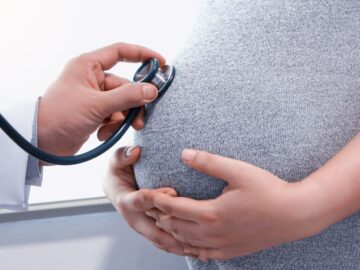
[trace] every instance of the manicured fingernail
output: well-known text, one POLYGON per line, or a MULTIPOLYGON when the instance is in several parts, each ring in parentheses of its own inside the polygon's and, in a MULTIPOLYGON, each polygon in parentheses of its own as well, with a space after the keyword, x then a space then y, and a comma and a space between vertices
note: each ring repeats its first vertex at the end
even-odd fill
POLYGON ((145 85, 145 87, 144 85, 142 89, 143 91, 144 99, 147 100, 153 100, 156 96, 156 91, 155 87, 149 85, 145 85))
POLYGON ((191 149, 185 149, 184 151, 183 149, 182 156, 183 160, 186 162, 191 162, 194 158, 196 154, 196 151, 191 149))
POLYGON ((137 146, 131 146, 133 147, 128 147, 125 151, 125 157, 127 158, 131 156, 133 151, 136 147, 137 146))

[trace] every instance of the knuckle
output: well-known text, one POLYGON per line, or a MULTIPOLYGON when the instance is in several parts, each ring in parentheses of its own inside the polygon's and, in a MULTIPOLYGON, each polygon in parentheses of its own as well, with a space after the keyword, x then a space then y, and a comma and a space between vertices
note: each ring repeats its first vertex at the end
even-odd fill
POLYGON ((221 218, 221 212, 218 208, 213 206, 208 206, 204 212, 203 212, 201 217, 203 220, 204 221, 208 223, 214 223, 220 220, 221 218))
POLYGON ((165 223, 169 225, 171 225, 171 223, 170 216, 168 215, 160 215, 159 214, 158 219, 161 223, 165 223))
POLYGON ((154 210, 151 214, 154 219, 154 220, 158 221, 160 217, 159 218, 159 214, 155 211, 154 210))
POLYGON ((99 61, 98 61, 92 57, 91 57, 90 53, 83 53, 76 57, 72 58, 69 62, 71 64, 83 66, 85 66, 91 70, 95 71, 102 70, 102 67, 99 61))
POLYGON ((168 230, 172 233, 177 233, 173 230, 176 230, 174 224, 173 220, 168 216, 169 217, 164 218, 164 222, 162 222, 167 229, 168 227, 168 230))
POLYGON ((174 211, 173 210, 170 206, 166 205, 163 205, 163 212, 165 212, 168 216, 172 216, 174 215, 174 211))
POLYGON ((116 208, 120 210, 122 212, 126 211, 123 196, 118 195, 117 197, 116 195, 115 202, 115 204, 114 202, 116 208))
POLYGON ((94 71, 97 71, 102 70, 102 66, 101 65, 97 60, 93 59, 88 59, 86 65, 87 63, 88 68, 94 71))
POLYGON ((151 198, 151 190, 147 189, 141 189, 139 190, 138 191, 138 196, 137 196, 140 201, 143 202, 149 202, 149 201, 151 198))
POLYGON ((81 54, 76 57, 72 58, 70 62, 76 64, 82 64, 80 65, 86 64, 89 58, 87 53, 82 53, 84 54, 81 54))
POLYGON ((143 208, 142 207, 142 199, 141 195, 137 195, 134 200, 133 203, 134 207, 137 209, 143 208))
POLYGON ((136 196, 136 197, 134 202, 136 207, 143 210, 146 209, 146 205, 149 203, 150 199, 150 197, 151 191, 146 189, 142 189, 137 191, 136 196))
POLYGON ((110 47, 114 48, 114 49, 123 47, 125 44, 124 42, 116 42, 112 44, 108 47, 110 47))

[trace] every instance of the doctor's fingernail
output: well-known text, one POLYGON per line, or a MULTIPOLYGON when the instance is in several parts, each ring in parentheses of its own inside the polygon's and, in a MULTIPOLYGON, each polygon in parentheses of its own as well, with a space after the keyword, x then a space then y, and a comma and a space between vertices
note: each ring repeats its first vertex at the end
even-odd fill
POLYGON ((193 160, 196 154, 196 151, 191 149, 185 149, 184 151, 183 149, 182 156, 182 157, 185 162, 189 162, 193 160))
POLYGON ((156 97, 157 91, 155 87, 150 85, 145 85, 145 87, 144 85, 142 89, 143 91, 144 99, 147 100, 152 100, 156 97))
POLYGON ((125 152, 125 156, 126 158, 130 157, 133 151, 136 147, 137 146, 131 146, 133 147, 129 147, 125 150, 124 154, 125 152))

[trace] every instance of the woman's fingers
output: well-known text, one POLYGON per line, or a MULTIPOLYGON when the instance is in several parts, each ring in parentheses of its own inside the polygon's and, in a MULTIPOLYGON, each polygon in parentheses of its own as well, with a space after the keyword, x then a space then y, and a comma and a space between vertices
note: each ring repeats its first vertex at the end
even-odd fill
POLYGON ((203 221, 211 221, 217 217, 217 212, 215 208, 210 204, 211 200, 202 200, 198 201, 190 198, 180 197, 172 198, 163 194, 159 194, 149 193, 145 195, 145 201, 149 204, 167 214, 174 217, 185 220, 197 223, 201 223, 203 221))
POLYGON ((184 252, 184 246, 171 235, 156 226, 154 220, 144 215, 143 217, 138 219, 133 225, 132 228, 140 234, 152 242, 156 246, 160 249, 164 250, 164 251, 173 253, 182 256, 189 255, 184 252))
POLYGON ((200 247, 211 247, 211 244, 199 239, 199 236, 202 236, 203 231, 199 224, 184 220, 169 216, 169 215, 165 214, 156 208, 145 210, 145 214, 149 217, 153 218, 156 222, 156 226, 173 235, 174 238, 185 245, 188 245, 200 247))
POLYGON ((123 169, 128 167, 133 164, 139 159, 141 150, 140 151, 140 147, 136 146, 132 146, 130 147, 122 147, 116 150, 111 160, 110 159, 110 164, 117 169, 123 169))
POLYGON ((176 189, 175 191, 173 188, 165 187, 161 187, 163 188, 154 189, 155 192, 161 192, 173 197, 176 197, 177 195, 176 189))

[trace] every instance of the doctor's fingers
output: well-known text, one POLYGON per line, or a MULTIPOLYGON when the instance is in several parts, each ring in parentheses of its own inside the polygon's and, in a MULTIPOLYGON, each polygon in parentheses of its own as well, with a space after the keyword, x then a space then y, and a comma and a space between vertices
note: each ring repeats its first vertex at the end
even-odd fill
MULTIPOLYGON (((105 91, 111 90, 120 86, 127 83, 131 83, 131 81, 127 79, 120 77, 110 73, 106 73, 104 88, 105 91)), ((143 106, 142 108, 138 115, 135 119, 132 125, 133 129, 139 130, 144 127, 144 119, 143 121, 145 111, 143 106)), ((118 114, 122 116, 120 119, 112 119, 117 117, 112 116, 111 119, 113 121, 117 121, 119 122, 124 120, 126 115, 126 112, 122 113, 123 112, 118 112, 118 114)))
POLYGON ((104 91, 106 91, 111 90, 120 86, 124 84, 131 83, 131 81, 125 78, 120 77, 111 73, 105 73, 104 87, 104 91))
POLYGON ((86 53, 79 56, 78 59, 88 62, 94 62, 100 64, 103 70, 107 70, 111 68, 119 62, 142 62, 150 58, 157 58, 162 66, 166 62, 164 57, 158 53, 154 51, 144 47, 138 45, 123 43, 116 43, 111 45, 110 45, 91 52, 86 53))
POLYGON ((140 107, 146 104, 150 103, 155 100, 158 94, 158 90, 154 85, 146 83, 127 83, 109 91, 102 91, 97 94, 97 100, 94 100, 94 108, 97 112, 98 116, 101 120, 106 118, 113 114, 113 113, 121 111, 121 112, 129 110, 131 108, 140 107))
POLYGON ((164 251, 173 253, 182 256, 188 255, 183 251, 184 248, 182 244, 178 241, 171 235, 156 226, 154 220, 144 215, 143 214, 143 218, 137 220, 132 224, 129 225, 136 231, 152 242, 156 246, 160 249, 164 250, 164 251))
MULTIPOLYGON (((104 85, 104 90, 107 91, 111 90, 120 86, 127 83, 131 83, 131 81, 125 78, 120 77, 110 73, 106 73, 104 85)), ((116 112, 106 119, 105 123, 109 123, 110 125, 111 126, 107 129, 109 130, 111 134, 107 134, 108 136, 109 137, 121 123, 125 118, 127 114, 127 112, 116 112), (116 122, 118 123, 113 123, 116 122)), ((138 115, 135 119, 132 124, 132 127, 137 130, 140 130, 144 125, 144 107, 142 107, 142 108, 138 115)))
MULTIPOLYGON (((101 125, 98 130, 97 135, 98 139, 101 141, 107 140, 119 127, 123 122, 126 118, 127 112, 115 112, 109 117, 104 120, 104 124, 101 125)), ((132 126, 135 130, 139 130, 143 128, 144 126, 144 118, 145 110, 143 106, 132 124, 132 126)))

